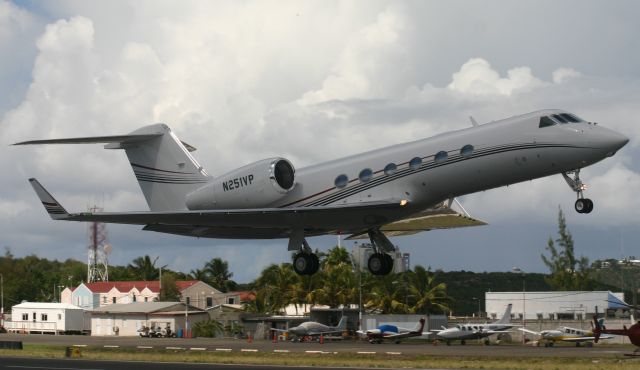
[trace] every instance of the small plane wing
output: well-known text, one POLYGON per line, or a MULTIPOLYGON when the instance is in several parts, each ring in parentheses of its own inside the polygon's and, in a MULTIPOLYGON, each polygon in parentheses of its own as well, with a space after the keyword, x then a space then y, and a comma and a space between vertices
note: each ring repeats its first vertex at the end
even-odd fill
POLYGON ((57 220, 116 223, 123 224, 144 225, 144 230, 156 231, 200 237, 233 237, 279 238, 288 237, 293 226, 305 229, 310 235, 336 232, 355 218, 363 220, 368 218, 377 219, 384 218, 387 211, 403 207, 407 204, 406 200, 389 199, 385 201, 367 202, 343 206, 301 207, 186 211, 160 212, 103 212, 95 213, 91 212, 69 213, 62 206, 36 179, 32 178, 29 181, 51 218, 57 220))
MULTIPOLYGON (((569 342, 576 342, 593 341, 595 340, 595 336, 585 336, 583 337, 571 337, 563 338, 562 341, 569 342)), ((615 337, 612 335, 602 335, 598 338, 601 339, 611 339, 615 337)))
MULTIPOLYGON (((387 237, 396 236, 410 235, 429 230, 488 225, 486 222, 471 217, 464 209, 460 212, 452 208, 451 202, 443 202, 437 206, 417 213, 403 220, 398 221, 383 225, 380 229, 387 237)), ((352 235, 347 238, 348 240, 359 239, 368 239, 368 235, 366 231, 352 235)))
POLYGON ((518 330, 531 334, 536 335, 542 336, 540 335, 543 335, 539 332, 534 331, 524 328, 518 328, 518 330))

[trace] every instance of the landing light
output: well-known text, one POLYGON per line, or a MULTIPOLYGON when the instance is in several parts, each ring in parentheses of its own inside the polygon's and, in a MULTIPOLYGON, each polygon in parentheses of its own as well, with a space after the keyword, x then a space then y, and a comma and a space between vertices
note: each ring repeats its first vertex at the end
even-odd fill
POLYGON ((581 184, 580 189, 582 191, 588 190, 587 189, 587 184, 581 184))
POLYGON ((408 204, 408 200, 404 199, 403 198, 400 202, 400 206, 404 206, 408 204))

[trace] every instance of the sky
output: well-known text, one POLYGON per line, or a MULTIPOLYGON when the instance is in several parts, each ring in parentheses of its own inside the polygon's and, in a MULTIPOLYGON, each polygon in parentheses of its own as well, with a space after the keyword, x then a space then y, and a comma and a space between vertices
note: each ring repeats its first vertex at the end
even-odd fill
MULTIPOLYGON (((482 123, 545 108, 559 108, 627 135, 631 142, 615 156, 583 170, 581 176, 596 207, 589 216, 573 212, 574 194, 559 175, 466 196, 459 199, 471 215, 488 222, 489 226, 428 232, 392 240, 402 251, 411 253, 411 264, 445 270, 508 271, 516 266, 527 272, 547 272, 540 257, 550 236, 556 237, 558 208, 564 210, 577 254, 593 259, 640 255, 640 164, 640 38, 640 3, 633 1, 270 1, 0 1, 0 218, 0 245, 19 257, 31 254, 53 259, 87 259, 87 225, 50 220, 26 180, 36 176, 68 210, 81 211, 96 204, 108 211, 148 210, 123 151, 106 151, 99 145, 12 147, 12 143, 33 139, 124 134, 151 123, 166 122, 182 140, 198 148, 194 155, 210 174, 221 174, 260 159, 282 155, 298 167, 470 126, 469 115, 482 123)), ((107 225, 111 264, 122 265, 141 255, 159 256, 158 263, 186 273, 216 256, 227 260, 237 282, 250 282, 269 264, 288 261, 287 240, 204 240, 141 231, 138 226, 107 225)), ((335 236, 310 238, 311 247, 326 250, 339 243, 335 236)), ((353 242, 341 242, 350 249, 353 242)))

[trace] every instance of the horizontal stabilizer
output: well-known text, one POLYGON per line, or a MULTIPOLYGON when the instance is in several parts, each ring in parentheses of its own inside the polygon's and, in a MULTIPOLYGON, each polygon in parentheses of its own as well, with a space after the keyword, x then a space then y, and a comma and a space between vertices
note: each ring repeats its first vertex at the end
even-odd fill
POLYGON ((31 178, 29 181, 46 210, 50 217, 55 220, 59 220, 68 218, 69 214, 55 199, 35 178, 31 178))
POLYGON ((162 135, 162 133, 152 134, 141 134, 108 136, 88 137, 53 139, 35 140, 20 142, 12 145, 28 145, 51 144, 84 144, 107 143, 131 143, 145 141, 162 135))

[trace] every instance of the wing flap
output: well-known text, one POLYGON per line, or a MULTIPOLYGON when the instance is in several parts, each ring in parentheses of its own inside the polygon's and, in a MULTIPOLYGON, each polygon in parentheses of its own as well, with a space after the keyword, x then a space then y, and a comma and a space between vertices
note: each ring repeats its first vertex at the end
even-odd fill
MULTIPOLYGON (((459 212, 450 207, 445 201, 437 206, 417 213, 405 219, 384 225, 380 229, 387 237, 396 236, 410 235, 429 230, 488 225, 483 221, 474 218, 464 212, 459 212)), ((369 239, 365 230, 363 232, 352 235, 346 238, 350 240, 357 239, 369 239)))

